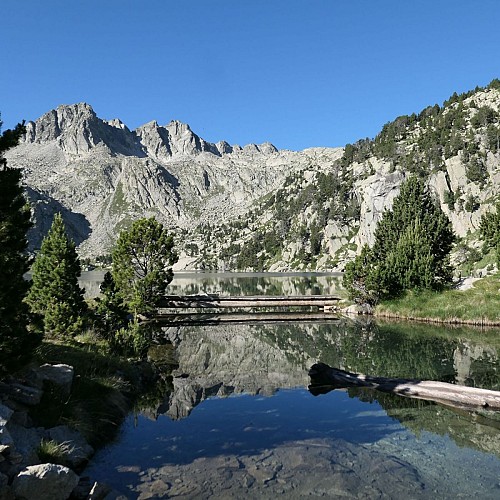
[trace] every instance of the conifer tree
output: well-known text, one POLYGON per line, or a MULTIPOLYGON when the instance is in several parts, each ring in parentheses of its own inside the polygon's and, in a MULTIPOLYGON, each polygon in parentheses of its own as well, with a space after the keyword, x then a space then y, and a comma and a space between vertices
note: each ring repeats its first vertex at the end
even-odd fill
POLYGON ((164 296, 166 288, 173 278, 172 265, 176 262, 178 257, 174 250, 173 238, 162 225, 153 218, 143 218, 134 222, 129 230, 123 231, 120 235, 112 253, 112 277, 119 295, 126 309, 137 317, 138 314, 147 315, 156 308, 160 299, 164 296))
POLYGON ((29 206, 23 194, 21 183, 22 173, 20 169, 9 168, 3 154, 8 149, 16 145, 25 130, 23 124, 19 124, 14 130, 6 130, 0 137, 0 344, 1 360, 4 364, 7 359, 11 361, 20 354, 26 354, 37 339, 27 331, 28 315, 28 308, 23 301, 28 289, 28 282, 22 277, 29 267, 26 233, 31 226, 29 206))
POLYGON ((372 249, 364 251, 362 256, 346 267, 344 282, 347 289, 352 291, 351 298, 364 300, 368 297, 394 297, 405 290, 418 289, 439 289, 451 283, 452 277, 452 269, 449 263, 449 257, 455 238, 450 221, 430 194, 422 179, 413 176, 401 185, 400 193, 394 200, 392 208, 384 213, 375 230, 375 241, 372 249), (364 287, 369 284, 369 294, 355 295, 355 291, 360 289, 361 281, 364 287))
POLYGON ((82 325, 82 318, 86 308, 83 298, 84 291, 79 287, 78 278, 81 273, 81 268, 74 242, 69 239, 65 231, 64 223, 61 215, 56 213, 51 227, 43 242, 34 262, 31 288, 26 300, 33 312, 43 317, 44 327, 45 332, 55 337, 71 336, 77 333, 82 325))
POLYGON ((480 229, 481 235, 484 241, 484 245, 483 252, 486 253, 490 248, 494 248, 496 253, 496 259, 497 269, 500 270, 500 202, 496 204, 496 211, 487 213, 482 215, 480 225, 480 229))

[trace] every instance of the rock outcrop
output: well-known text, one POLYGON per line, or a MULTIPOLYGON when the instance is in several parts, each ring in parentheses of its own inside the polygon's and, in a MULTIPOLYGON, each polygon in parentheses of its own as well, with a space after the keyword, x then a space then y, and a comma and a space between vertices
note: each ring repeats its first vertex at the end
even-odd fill
POLYGON ((66 500, 79 482, 79 475, 73 471, 80 470, 88 461, 94 452, 93 448, 88 444, 80 432, 63 425, 51 428, 35 427, 28 411, 40 403, 44 391, 50 384, 69 396, 73 379, 73 368, 68 365, 46 365, 27 370, 19 380, 12 376, 5 379, 0 386, 0 498, 16 498, 28 500, 57 499, 66 500), (65 465, 49 463, 41 463, 40 447, 44 441, 59 445, 59 456, 65 465))
POLYGON ((79 481, 79 476, 70 469, 61 465, 51 464, 41 464, 27 467, 19 473, 14 482, 12 488, 17 498, 25 500, 66 500, 77 485, 79 481))
POLYGON ((31 252, 38 247, 56 212, 62 212, 70 235, 76 242, 83 257, 94 257, 108 253, 119 232, 137 218, 154 216, 177 234, 180 253, 179 268, 246 269, 288 270, 299 269, 341 270, 363 245, 372 243, 375 228, 383 212, 390 207, 402 181, 415 170, 424 168, 428 183, 459 236, 466 237, 469 245, 478 247, 477 234, 482 214, 492 209, 499 196, 500 170, 500 151, 491 137, 499 134, 500 118, 495 117, 500 106, 500 90, 494 86, 478 90, 456 102, 424 110, 419 116, 397 118, 391 126, 396 130, 383 150, 376 141, 360 141, 356 154, 345 158, 343 148, 311 148, 299 152, 279 150, 269 143, 240 146, 221 141, 211 144, 195 134, 187 124, 174 120, 164 126, 152 121, 132 131, 118 119, 107 121, 99 118, 88 104, 64 105, 29 123, 24 141, 6 154, 10 166, 23 167, 28 196, 33 207, 35 227, 29 234, 31 252), (256 258, 247 262, 237 258, 245 247, 256 258), (432 135, 437 126, 448 136, 442 140, 432 135))

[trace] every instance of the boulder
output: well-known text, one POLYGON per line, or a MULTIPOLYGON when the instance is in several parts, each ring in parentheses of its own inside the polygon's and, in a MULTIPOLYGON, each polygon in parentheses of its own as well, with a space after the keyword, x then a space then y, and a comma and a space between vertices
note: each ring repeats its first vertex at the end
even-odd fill
POLYGON ((21 462, 25 465, 33 465, 39 461, 37 453, 37 450, 44 436, 43 428, 27 428, 21 425, 16 424, 11 421, 7 427, 15 445, 16 452, 21 455, 21 462))
POLYGON ((368 304, 364 303, 366 304, 353 304, 342 310, 343 313, 354 315, 372 315, 373 313, 373 307, 368 304))
POLYGON ((7 420, 0 418, 0 446, 2 446, 2 448, 9 447, 13 445, 13 440, 7 428, 7 420))
POLYGON ((10 399, 27 406, 34 406, 40 403, 43 391, 37 388, 28 386, 17 382, 13 382, 8 384, 2 384, 1 388, 4 393, 8 395, 10 399))
POLYGON ((70 467, 77 468, 85 464, 94 453, 94 449, 87 442, 80 432, 67 426, 63 425, 46 430, 49 438, 57 443, 67 445, 64 454, 65 461, 70 467))
POLYGON ((44 381, 48 381, 59 387, 63 393, 69 395, 70 393, 74 375, 74 370, 72 366, 65 364, 59 364, 53 365, 49 364, 45 364, 39 367, 38 372, 41 377, 44 381))
POLYGON ((17 499, 26 500, 66 500, 77 485, 79 481, 79 476, 69 468, 60 465, 52 464, 41 464, 27 467, 20 472, 14 480, 12 487, 17 499))
POLYGON ((9 480, 8 476, 2 473, 0 473, 0 498, 4 500, 15 500, 15 496, 10 487, 8 484, 9 480))
POLYGON ((14 412, 12 409, 0 403, 0 419, 7 421, 8 421, 14 412))

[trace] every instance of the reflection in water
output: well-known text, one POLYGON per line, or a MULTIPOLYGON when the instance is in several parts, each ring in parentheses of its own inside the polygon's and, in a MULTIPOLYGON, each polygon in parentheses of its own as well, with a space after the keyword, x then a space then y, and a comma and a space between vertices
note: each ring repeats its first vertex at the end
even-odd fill
MULTIPOLYGON (((330 295, 342 292, 341 273, 309 273, 305 272, 297 273, 199 273, 177 272, 168 287, 168 294, 186 295, 204 293, 218 293, 226 295, 300 295, 317 294, 330 295)), ((106 271, 98 270, 82 272, 79 282, 81 286, 85 288, 87 297, 96 297, 100 292, 99 287, 106 271)))
MULTIPOLYGON (((298 498, 309 495, 332 497, 440 498, 465 497, 497 498, 500 449, 499 426, 493 415, 475 415, 453 411, 442 406, 369 391, 351 389, 314 397, 305 390, 309 382, 307 371, 318 360, 345 370, 382 376, 433 379, 492 388, 499 387, 498 353, 500 338, 497 332, 476 332, 469 329, 450 329, 400 323, 377 324, 371 320, 345 320, 302 324, 165 327, 161 333, 173 371, 170 385, 165 390, 162 401, 126 423, 119 442, 99 452, 86 473, 109 483, 132 498, 173 497, 273 498, 282 495, 298 498)), ((293 289, 302 295, 305 289, 281 279, 279 294, 293 289)), ((264 290, 258 279, 253 284, 233 285, 256 292, 257 286, 264 290)))

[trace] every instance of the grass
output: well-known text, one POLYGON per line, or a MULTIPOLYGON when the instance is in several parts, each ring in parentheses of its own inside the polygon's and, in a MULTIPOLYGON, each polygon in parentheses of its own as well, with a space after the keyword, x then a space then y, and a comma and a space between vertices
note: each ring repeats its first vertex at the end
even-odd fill
POLYGON ((377 316, 394 317, 425 321, 434 321, 450 323, 458 323, 482 325, 500 325, 500 273, 492 276, 476 281, 469 290, 449 290, 442 292, 423 291, 419 293, 410 292, 399 298, 383 302, 377 306, 375 313, 377 316))
MULTIPOLYGON (((134 390, 134 382, 139 379, 138 369, 123 359, 110 355, 103 346, 82 343, 73 345, 45 341, 37 350, 36 359, 39 364, 64 362, 74 367, 75 375, 70 396, 63 394, 57 386, 52 385, 46 388, 40 404, 32 409, 31 415, 37 425, 48 427, 65 424, 80 431, 92 446, 97 446, 113 434, 130 408, 134 390)), ((50 443, 43 445, 52 453, 56 454, 57 450, 51 450, 50 443)))
POLYGON ((66 442, 62 443, 58 443, 52 440, 43 439, 37 449, 37 454, 42 463, 52 463, 67 466, 66 455, 72 451, 72 447, 71 444, 66 442))

